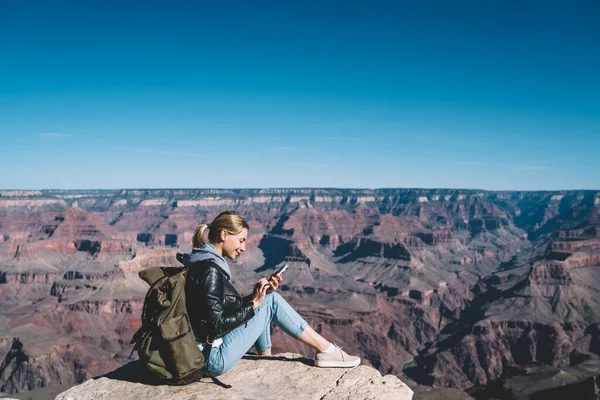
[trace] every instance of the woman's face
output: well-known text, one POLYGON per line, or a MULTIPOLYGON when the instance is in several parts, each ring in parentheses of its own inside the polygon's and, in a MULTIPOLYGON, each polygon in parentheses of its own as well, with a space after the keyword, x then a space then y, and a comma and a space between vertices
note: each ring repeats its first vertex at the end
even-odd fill
POLYGON ((225 231, 221 231, 225 236, 223 240, 222 249, 223 255, 233 260, 239 255, 246 250, 246 241, 248 233, 248 229, 243 229, 239 234, 233 235, 229 234, 225 231))

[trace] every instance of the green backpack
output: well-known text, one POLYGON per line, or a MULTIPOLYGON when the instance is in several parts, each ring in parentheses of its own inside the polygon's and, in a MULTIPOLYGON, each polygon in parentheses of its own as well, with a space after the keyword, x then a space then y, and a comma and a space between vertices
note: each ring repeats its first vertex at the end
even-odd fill
POLYGON ((187 268, 165 267, 152 267, 139 272, 140 278, 147 282, 150 286, 145 298, 142 316, 142 326, 134 335, 130 343, 135 343, 132 353, 137 350, 140 359, 153 374, 167 384, 174 385, 183 385, 199 381, 203 377, 204 371, 205 358, 198 346, 187 314, 185 288, 187 268))

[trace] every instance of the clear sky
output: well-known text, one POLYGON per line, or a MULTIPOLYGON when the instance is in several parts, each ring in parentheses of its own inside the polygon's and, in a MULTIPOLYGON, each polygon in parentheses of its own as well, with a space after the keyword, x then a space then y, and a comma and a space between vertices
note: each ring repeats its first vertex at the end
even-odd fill
POLYGON ((560 189, 600 189, 600 1, 480 0, 314 1, 192 1, 0 0, 0 188, 262 188, 285 187, 397 188, 560 189))

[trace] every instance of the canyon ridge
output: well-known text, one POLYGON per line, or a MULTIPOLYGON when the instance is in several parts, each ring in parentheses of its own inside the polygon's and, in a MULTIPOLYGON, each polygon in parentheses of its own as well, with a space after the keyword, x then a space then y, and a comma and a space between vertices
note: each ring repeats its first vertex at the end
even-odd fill
MULTIPOLYGON (((281 189, 249 190, 138 189, 134 190, 84 190, 0 191, 0 394, 12 395, 57 386, 67 387, 110 372, 130 362, 131 336, 141 326, 140 315, 147 286, 136 273, 151 266, 178 266, 175 253, 190 250, 191 235, 198 224, 211 221, 222 210, 236 210, 250 223, 247 252, 231 264, 234 284, 245 295, 256 281, 284 263, 290 264, 280 292, 314 328, 384 374, 393 374, 412 386, 417 400, 425 388, 443 388, 477 398, 553 398, 553 394, 581 399, 599 399, 600 353, 600 191, 565 191, 539 192, 415 189, 281 189)), ((312 357, 312 352, 274 328, 273 337, 274 352, 290 352, 312 357)))

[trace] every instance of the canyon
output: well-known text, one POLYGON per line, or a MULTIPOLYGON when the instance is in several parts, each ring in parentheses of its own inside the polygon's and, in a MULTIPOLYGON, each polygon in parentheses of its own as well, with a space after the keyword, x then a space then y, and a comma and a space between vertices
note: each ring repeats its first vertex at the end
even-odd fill
MULTIPOLYGON (((235 210, 245 217, 250 226, 246 252, 231 265, 234 284, 241 293, 249 293, 255 282, 286 262, 289 266, 280 292, 314 328, 384 374, 394 374, 413 387, 416 399, 425 397, 423 387, 463 391, 465 398, 514 398, 545 395, 555 390, 565 395, 587 393, 576 398, 596 398, 600 368, 600 191, 508 192, 439 189, 243 189, 237 190, 215 189, 83 190, 0 191, 0 393, 16 394, 47 387, 77 384, 130 363, 130 337, 140 326, 140 315, 147 286, 136 273, 151 266, 177 266, 176 253, 190 250, 191 235, 198 224, 211 221, 220 211, 235 210), (534 391, 531 381, 545 383, 534 391)), ((290 352, 312 357, 312 351, 273 328, 274 352, 290 352)))

